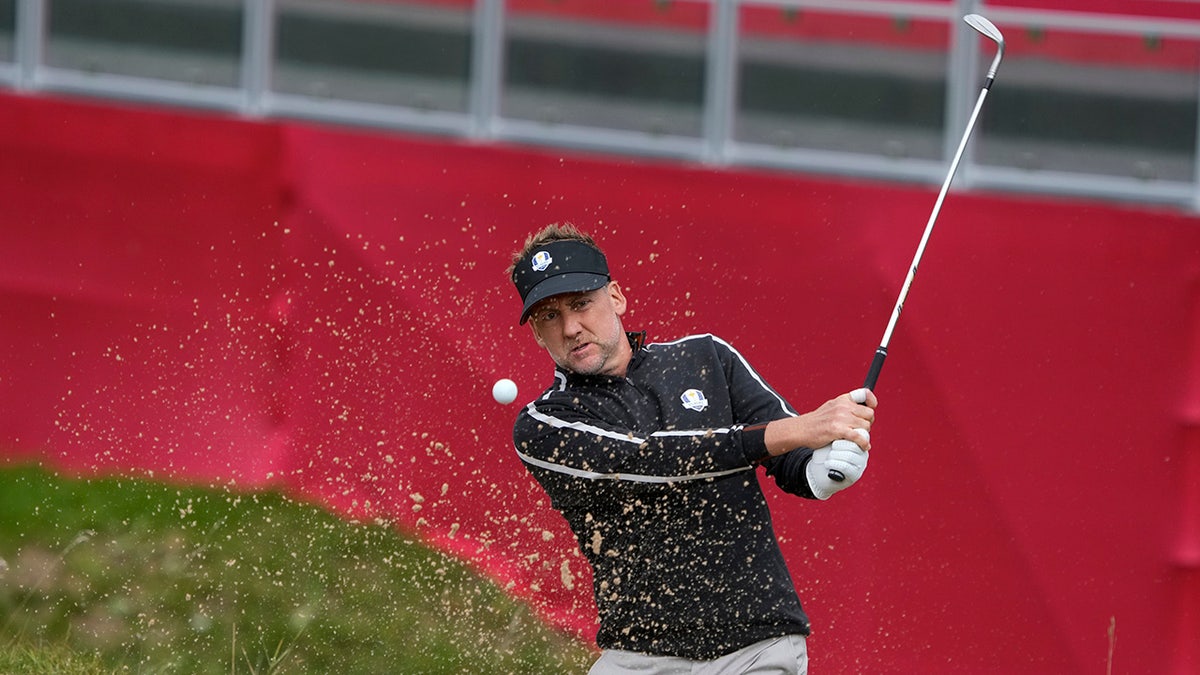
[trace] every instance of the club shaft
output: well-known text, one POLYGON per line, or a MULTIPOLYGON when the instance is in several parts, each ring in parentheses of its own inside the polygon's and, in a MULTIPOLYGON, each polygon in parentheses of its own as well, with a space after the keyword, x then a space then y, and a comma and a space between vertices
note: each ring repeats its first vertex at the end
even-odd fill
POLYGON ((960 141, 927 223, 888 323, 883 335, 880 345, 885 351, 889 344, 915 276, 940 212, 943 203, 960 162, 979 114, 989 90, 986 86, 981 91, 969 120, 965 132, 960 141))
MULTIPOLYGON (((876 350, 863 385, 866 389, 874 389, 886 358, 890 342, 921 260, 935 225, 943 203, 963 155, 980 112, 994 79, 995 63, 978 97, 940 190, 894 307, 879 346, 876 350)), ((830 470, 827 475, 832 481, 841 482, 845 480, 845 476, 836 470, 830 470)))

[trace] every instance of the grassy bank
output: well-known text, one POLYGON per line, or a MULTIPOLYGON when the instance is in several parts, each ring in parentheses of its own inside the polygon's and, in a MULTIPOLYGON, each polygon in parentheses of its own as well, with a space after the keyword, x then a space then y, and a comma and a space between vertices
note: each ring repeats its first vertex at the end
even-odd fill
POLYGON ((236 493, 220 489, 182 488, 136 478, 65 479, 33 467, 0 467, 0 672, 111 673, 585 673, 591 655, 587 647, 542 625, 529 610, 462 564, 406 538, 384 525, 351 524, 322 510, 272 493, 236 493))

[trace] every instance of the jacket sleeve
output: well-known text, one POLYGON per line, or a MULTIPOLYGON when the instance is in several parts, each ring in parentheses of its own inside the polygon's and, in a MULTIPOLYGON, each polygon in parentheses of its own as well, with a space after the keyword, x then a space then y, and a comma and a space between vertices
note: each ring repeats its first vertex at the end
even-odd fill
POLYGON ((808 448, 799 448, 781 456, 770 458, 762 463, 768 475, 772 477, 779 488, 785 492, 810 499, 816 499, 808 482, 806 468, 813 455, 813 450, 808 448))
MULTIPOLYGON (((719 350, 725 353, 727 376, 730 383, 735 418, 750 424, 764 425, 770 421, 796 415, 795 411, 753 368, 732 346, 715 338, 719 350)), ((784 492, 811 499, 816 499, 807 480, 806 468, 813 454, 813 449, 800 447, 780 456, 763 458, 761 462, 767 473, 784 492)))

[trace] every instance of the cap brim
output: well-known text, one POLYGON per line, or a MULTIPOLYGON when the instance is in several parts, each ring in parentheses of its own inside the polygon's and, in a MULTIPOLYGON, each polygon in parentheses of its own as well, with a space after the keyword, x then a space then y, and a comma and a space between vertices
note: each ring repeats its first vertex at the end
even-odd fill
POLYGON ((539 283, 530 290, 525 300, 519 323, 524 324, 533 308, 540 302, 552 296, 569 293, 577 293, 593 291, 606 285, 610 280, 608 276, 585 272, 574 272, 561 274, 548 278, 539 283))

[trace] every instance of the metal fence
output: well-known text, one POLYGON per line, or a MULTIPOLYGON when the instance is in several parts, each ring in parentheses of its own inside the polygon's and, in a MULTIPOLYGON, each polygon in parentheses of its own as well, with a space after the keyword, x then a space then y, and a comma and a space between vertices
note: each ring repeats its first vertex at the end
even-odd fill
POLYGON ((737 165, 939 184, 974 102, 992 46, 959 21, 967 12, 983 13, 1001 28, 1009 45, 997 82, 955 185, 1174 205, 1200 212, 1200 18, 1155 18, 1006 8, 974 0, 914 2, 879 0, 0 0, 0 87, 143 101, 235 112, 250 117, 305 119, 443 135, 673 158, 718 166, 737 165))

